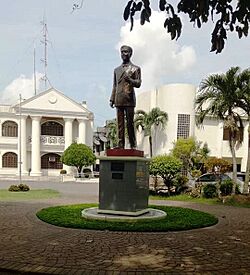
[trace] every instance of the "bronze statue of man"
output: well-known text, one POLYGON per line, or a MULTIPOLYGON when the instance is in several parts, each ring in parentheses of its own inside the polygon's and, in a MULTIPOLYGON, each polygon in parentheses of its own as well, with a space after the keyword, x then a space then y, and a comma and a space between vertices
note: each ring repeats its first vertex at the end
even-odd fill
POLYGON ((134 126, 134 109, 136 105, 136 101, 134 88, 139 88, 141 85, 141 69, 130 61, 132 54, 132 48, 128 46, 123 45, 120 50, 121 51, 122 65, 114 69, 114 74, 113 87, 111 96, 110 101, 110 106, 113 108, 115 105, 117 112, 118 136, 119 143, 118 141, 118 148, 124 148, 125 144, 125 116, 126 118, 127 129, 130 146, 131 150, 132 149, 136 148, 136 140, 134 126))

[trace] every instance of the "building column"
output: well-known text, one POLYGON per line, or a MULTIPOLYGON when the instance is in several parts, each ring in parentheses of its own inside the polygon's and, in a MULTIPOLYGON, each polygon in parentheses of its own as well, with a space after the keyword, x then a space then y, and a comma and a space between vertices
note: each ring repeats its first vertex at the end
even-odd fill
POLYGON ((26 126, 26 122, 27 116, 21 116, 21 132, 18 133, 22 135, 21 136, 19 140, 20 143, 21 141, 21 150, 19 148, 19 153, 21 152, 21 169, 22 175, 26 175, 28 174, 27 165, 27 143, 26 126))
POLYGON ((223 121, 220 121, 218 124, 217 130, 218 128, 217 137, 217 153, 216 157, 221 158, 222 158, 223 150, 223 139, 224 125, 223 121))
POLYGON ((41 165, 40 146, 40 123, 41 117, 31 117, 32 119, 32 142, 31 169, 31 176, 41 176, 41 165))
MULTIPOLYGON (((65 124, 64 131, 65 141, 65 145, 64 150, 65 150, 72 144, 73 140, 73 119, 71 118, 64 118, 65 124)), ((64 165, 63 166, 63 170, 64 168, 67 172, 67 174, 72 174, 72 170, 70 166, 64 165)))
POLYGON ((248 128, 248 124, 247 122, 244 126, 243 140, 242 147, 244 148, 243 151, 244 152, 241 163, 241 170, 242 172, 246 172, 248 157, 248 146, 250 146, 248 143, 249 135, 248 128))
POLYGON ((91 149, 93 146, 93 132, 94 124, 93 117, 90 117, 88 121, 86 133, 86 145, 88 145, 91 149))
POLYGON ((64 148, 66 151, 67 147, 68 147, 72 144, 73 138, 72 133, 73 135, 73 119, 69 118, 64 118, 65 124, 64 130, 65 142, 65 148, 64 148))
POLYGON ((79 124, 78 129, 79 134, 78 137, 78 143, 86 144, 86 120, 82 119, 78 119, 79 124))

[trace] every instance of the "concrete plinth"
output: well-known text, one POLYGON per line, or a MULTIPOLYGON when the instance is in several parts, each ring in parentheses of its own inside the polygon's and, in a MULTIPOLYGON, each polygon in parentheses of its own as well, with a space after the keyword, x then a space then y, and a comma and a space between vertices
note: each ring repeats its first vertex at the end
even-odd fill
POLYGON ((118 154, 118 156, 114 156, 100 157, 100 168, 99 191, 99 208, 97 212, 99 213, 115 215, 139 216, 148 212, 149 177, 148 167, 149 159, 142 157, 135 156, 135 151, 140 152, 137 154, 141 155, 141 151, 133 150, 133 156, 120 156, 123 150, 123 154, 127 154, 126 149, 122 149, 118 154))
POLYGON ((152 209, 152 208, 147 209, 147 212, 139 216, 118 215, 116 214, 118 213, 111 214, 110 212, 109 214, 99 213, 99 209, 95 207, 96 208, 88 208, 82 211, 82 216, 87 219, 92 220, 102 220, 116 222, 134 222, 138 221, 155 220, 163 219, 168 215, 164 211, 156 209, 152 209))

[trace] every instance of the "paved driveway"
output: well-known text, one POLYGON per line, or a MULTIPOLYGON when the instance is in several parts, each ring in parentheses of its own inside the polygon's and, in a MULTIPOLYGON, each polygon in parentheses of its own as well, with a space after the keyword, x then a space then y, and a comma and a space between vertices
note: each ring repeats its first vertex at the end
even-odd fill
MULTIPOLYGON (((63 195, 59 198, 47 200, 21 202, 0 202, 0 274, 20 274, 29 273, 74 275, 72 274, 250 274, 250 209, 221 206, 214 206, 177 202, 153 202, 155 203, 188 207, 205 211, 216 215, 219 219, 219 223, 215 226, 207 228, 181 232, 145 233, 97 231, 61 228, 45 223, 36 218, 35 213, 41 208, 53 205, 92 202, 98 202, 98 183, 76 183, 72 182, 62 183, 29 182, 31 188, 51 188, 59 190, 63 195)), ((11 182, 0 182, 0 189, 8 187, 11 182)))

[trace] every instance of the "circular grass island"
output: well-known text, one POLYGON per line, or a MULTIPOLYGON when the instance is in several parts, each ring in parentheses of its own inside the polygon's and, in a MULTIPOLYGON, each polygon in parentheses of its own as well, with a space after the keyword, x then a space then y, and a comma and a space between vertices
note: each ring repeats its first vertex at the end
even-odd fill
POLYGON ((98 230, 120 231, 143 232, 157 232, 176 231, 196 229, 215 225, 218 221, 217 217, 211 214, 187 208, 163 206, 151 205, 150 207, 166 212, 166 217, 160 220, 149 220, 121 222, 116 221, 90 220, 82 217, 82 211, 87 208, 93 207, 97 207, 97 204, 79 204, 77 205, 72 205, 51 207, 42 209, 37 212, 37 217, 47 223, 57 226, 69 228, 87 229, 98 230))

